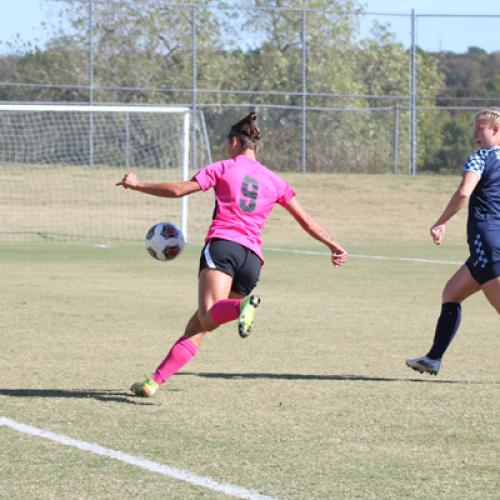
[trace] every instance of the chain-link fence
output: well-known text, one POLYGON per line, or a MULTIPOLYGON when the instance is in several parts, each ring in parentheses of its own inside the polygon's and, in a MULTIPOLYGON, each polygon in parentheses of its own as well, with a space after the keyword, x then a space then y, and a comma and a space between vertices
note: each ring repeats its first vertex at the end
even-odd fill
MULTIPOLYGON (((9 102, 168 105, 189 107, 192 112, 191 160, 193 169, 206 159, 204 137, 208 137, 214 159, 224 155, 224 138, 229 126, 252 108, 257 110, 263 133, 262 161, 279 170, 325 172, 415 173, 421 171, 452 171, 457 156, 470 149, 471 116, 474 110, 498 105, 494 86, 489 95, 442 95, 447 80, 443 72, 444 51, 422 51, 417 44, 418 27, 425 23, 443 21, 443 16, 414 13, 364 12, 355 0, 314 2, 317 8, 286 7, 287 2, 258 2, 251 6, 241 6, 241 2, 170 3, 158 0, 38 0, 46 18, 32 39, 2 39, 0 58, 0 101, 9 102), (391 31, 391 20, 407 23, 408 39, 399 41, 391 31)), ((467 16, 468 23, 500 23, 500 15, 467 16)), ((474 72, 479 57, 461 65, 456 71, 474 72)), ((470 46, 475 43, 472 28, 470 46)), ((452 15, 445 22, 454 22, 452 15)))

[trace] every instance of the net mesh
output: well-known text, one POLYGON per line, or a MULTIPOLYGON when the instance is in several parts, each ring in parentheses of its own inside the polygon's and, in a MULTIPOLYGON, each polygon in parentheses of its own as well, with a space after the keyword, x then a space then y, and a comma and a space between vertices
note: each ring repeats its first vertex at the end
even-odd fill
MULTIPOLYGON (((0 168, 2 180, 0 191, 0 208, 3 215, 0 230, 0 242, 49 241, 111 243, 115 241, 133 241, 142 239, 146 231, 153 223, 166 219, 179 225, 181 220, 181 200, 153 197, 115 187, 125 170, 133 170, 142 179, 148 181, 179 181, 182 177, 182 168, 186 144, 185 112, 148 112, 138 109, 131 111, 54 111, 49 108, 32 110, 27 106, 24 110, 0 110, 0 168)), ((190 198, 188 206, 188 235, 190 241, 202 241, 213 205, 213 196, 202 194, 190 198)), ((208 163, 208 146, 200 137, 197 141, 197 158, 200 164, 208 163)))

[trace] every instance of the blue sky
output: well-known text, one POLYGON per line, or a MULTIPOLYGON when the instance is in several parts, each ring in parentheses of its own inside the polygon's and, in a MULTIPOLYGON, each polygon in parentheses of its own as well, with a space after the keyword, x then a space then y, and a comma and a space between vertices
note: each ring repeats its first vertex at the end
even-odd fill
MULTIPOLYGON (((365 6, 365 11, 372 12, 410 13, 413 8, 416 15, 431 14, 441 14, 450 15, 464 14, 496 16, 487 18, 417 17, 417 44, 424 49, 430 51, 437 51, 441 50, 457 52, 465 52, 469 46, 479 47, 489 52, 500 51, 500 2, 483 2, 479 9, 474 8, 475 4, 470 0, 398 0, 360 0, 365 6)), ((408 18, 390 17, 383 16, 378 19, 391 23, 398 39, 408 45, 410 41, 410 22, 408 18)))
MULTIPOLYGON (((421 17, 417 18, 417 42, 420 47, 430 51, 446 50, 457 52, 465 52, 469 46, 478 46, 489 52, 500 50, 500 2, 484 3, 480 11, 474 10, 471 0, 399 0, 360 0, 365 6, 367 11, 402 13, 409 14, 413 8, 416 14, 481 14, 498 15, 498 18, 433 18, 421 17)), ((52 0, 0 0, 3 9, 0 18, 0 41, 11 40, 18 32, 24 40, 38 39, 43 41, 43 31, 39 27, 42 22, 47 19, 47 11, 53 15, 62 4, 52 0)), ((406 17, 378 16, 379 21, 390 23, 397 39, 408 46, 410 41, 410 20, 406 17)), ((362 26, 365 31, 373 18, 369 15, 362 26)), ((4 51, 0 44, 0 52, 4 51)))

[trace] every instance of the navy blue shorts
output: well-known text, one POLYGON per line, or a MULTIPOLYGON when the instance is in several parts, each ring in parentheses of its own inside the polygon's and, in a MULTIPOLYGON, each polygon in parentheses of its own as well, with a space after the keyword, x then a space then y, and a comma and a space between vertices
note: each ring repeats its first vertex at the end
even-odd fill
POLYGON ((206 268, 216 269, 229 275, 233 278, 231 290, 241 295, 246 296, 254 289, 259 279, 261 267, 261 262, 259 257, 249 249, 237 243, 226 240, 214 238, 207 243, 201 252, 199 272, 206 268))
POLYGON ((487 229, 472 228, 468 232, 468 239, 470 255, 465 264, 471 273, 473 277, 479 284, 483 284, 490 280, 500 276, 500 231, 494 228, 489 230, 487 229))
POLYGON ((500 261, 495 262, 484 267, 480 266, 478 261, 474 256, 470 256, 465 263, 471 274, 474 279, 481 285, 491 280, 500 276, 500 261))

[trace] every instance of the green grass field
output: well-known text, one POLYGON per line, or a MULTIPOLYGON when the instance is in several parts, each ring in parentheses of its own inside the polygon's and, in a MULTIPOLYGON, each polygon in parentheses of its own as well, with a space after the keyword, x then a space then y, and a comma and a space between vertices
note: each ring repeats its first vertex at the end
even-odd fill
POLYGON ((148 257, 140 241, 99 247, 91 244, 11 243, 0 244, 1 286, 0 417, 93 445, 90 452, 0 425, 0 498, 229 498, 226 494, 94 453, 98 445, 267 496, 291 499, 385 498, 500 499, 500 344, 498 316, 480 294, 463 303, 463 323, 437 377, 422 376, 404 367, 404 359, 425 353, 432 338, 443 285, 465 256, 464 213, 451 223, 445 245, 434 248, 426 232, 457 184, 457 178, 427 177, 289 175, 301 201, 353 254, 343 269, 333 270, 323 247, 310 240, 279 206, 265 231, 266 262, 257 291, 262 299, 255 332, 248 339, 240 340, 232 323, 209 335, 196 358, 166 384, 152 401, 133 398, 127 388, 151 372, 180 333, 196 302, 196 276, 200 246, 192 243, 175 262, 159 263, 148 257))

